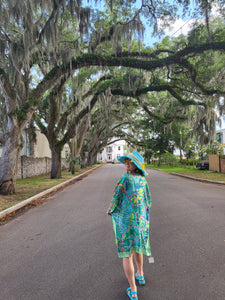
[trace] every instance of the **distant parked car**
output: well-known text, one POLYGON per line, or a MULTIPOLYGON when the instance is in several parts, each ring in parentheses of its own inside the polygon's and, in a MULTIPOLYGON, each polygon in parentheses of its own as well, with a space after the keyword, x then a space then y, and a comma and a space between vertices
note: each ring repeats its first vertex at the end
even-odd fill
POLYGON ((200 161, 196 162, 196 168, 197 168, 201 170, 209 170, 209 161, 207 160, 203 160, 205 161, 200 161))

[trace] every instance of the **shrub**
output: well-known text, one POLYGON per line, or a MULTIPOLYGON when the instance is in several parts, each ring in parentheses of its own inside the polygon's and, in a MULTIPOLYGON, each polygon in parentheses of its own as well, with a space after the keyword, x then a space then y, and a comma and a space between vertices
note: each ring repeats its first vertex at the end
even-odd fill
POLYGON ((161 157, 161 163, 166 164, 170 166, 174 166, 178 164, 178 160, 177 160, 176 156, 169 152, 164 153, 161 157))

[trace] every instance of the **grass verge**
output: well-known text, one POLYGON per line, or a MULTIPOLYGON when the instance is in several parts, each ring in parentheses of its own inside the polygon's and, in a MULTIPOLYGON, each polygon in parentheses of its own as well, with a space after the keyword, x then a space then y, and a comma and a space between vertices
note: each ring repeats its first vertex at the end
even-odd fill
POLYGON ((0 195, 0 211, 2 211, 10 207, 39 193, 59 184, 68 180, 93 168, 97 166, 98 165, 94 165, 94 166, 82 169, 74 174, 72 174, 66 170, 67 171, 62 171, 62 177, 59 179, 50 179, 50 174, 45 174, 29 178, 23 179, 18 179, 16 182, 16 194, 12 195, 0 195))
POLYGON ((149 164, 147 167, 153 168, 164 171, 170 173, 176 173, 181 174, 192 177, 202 179, 217 181, 221 181, 225 182, 225 174, 223 173, 219 173, 206 170, 201 170, 194 168, 196 167, 191 166, 184 168, 186 167, 174 167, 166 165, 162 165, 159 167, 156 165, 149 164))

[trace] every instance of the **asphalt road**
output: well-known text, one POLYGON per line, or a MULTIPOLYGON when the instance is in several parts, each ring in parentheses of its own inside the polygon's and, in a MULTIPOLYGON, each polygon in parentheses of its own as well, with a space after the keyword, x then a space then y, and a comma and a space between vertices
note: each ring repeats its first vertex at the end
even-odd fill
MULTIPOLYGON (((129 298, 124 293, 128 285, 122 269, 122 260, 117 257, 111 219, 105 213, 112 195, 116 183, 124 170, 121 165, 105 165, 85 178, 57 193, 41 206, 31 209, 8 223, 0 227, 0 300, 68 300, 72 299, 81 300, 124 300, 129 298)), ((158 171, 151 170, 147 176, 152 194, 151 227, 150 237, 155 264, 149 264, 146 257, 144 261, 144 269, 147 286, 138 288, 139 300, 225 300, 225 186, 198 182, 171 175, 158 171)))

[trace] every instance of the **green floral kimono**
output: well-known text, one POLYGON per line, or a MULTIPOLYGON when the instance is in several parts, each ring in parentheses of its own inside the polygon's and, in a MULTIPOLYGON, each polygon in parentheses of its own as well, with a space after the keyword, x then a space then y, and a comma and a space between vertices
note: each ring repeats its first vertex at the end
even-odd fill
POLYGON ((133 250, 140 254, 142 253, 150 257, 151 253, 149 234, 149 216, 151 204, 151 197, 149 188, 146 180, 144 176, 138 175, 124 174, 117 184, 111 201, 113 203, 113 207, 110 212, 112 216, 113 229, 115 234, 118 256, 121 257, 130 257, 133 250))

